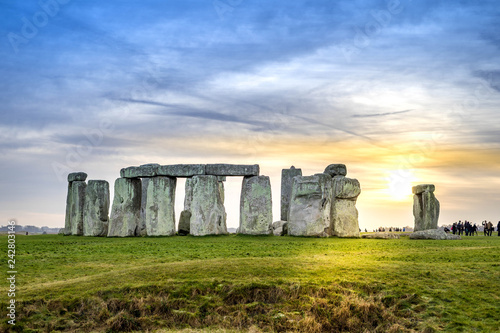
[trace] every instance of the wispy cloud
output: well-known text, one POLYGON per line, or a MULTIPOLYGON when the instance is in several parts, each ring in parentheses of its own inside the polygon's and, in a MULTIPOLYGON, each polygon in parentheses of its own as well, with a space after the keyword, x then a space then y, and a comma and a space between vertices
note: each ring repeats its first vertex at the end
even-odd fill
POLYGON ((399 111, 382 113, 370 114, 355 114, 350 117, 357 118, 361 118, 380 117, 389 116, 394 115, 407 113, 413 111, 413 109, 411 109, 407 110, 399 111))

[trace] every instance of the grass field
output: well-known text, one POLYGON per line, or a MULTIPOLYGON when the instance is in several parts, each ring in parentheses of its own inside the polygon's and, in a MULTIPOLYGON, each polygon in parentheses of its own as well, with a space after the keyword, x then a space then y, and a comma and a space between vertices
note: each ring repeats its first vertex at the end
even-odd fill
MULTIPOLYGON (((85 332, 152 331, 168 332, 178 330, 224 332, 242 331, 361 332, 500 332, 500 237, 475 236, 458 241, 416 241, 404 237, 395 240, 277 237, 221 236, 217 237, 111 238, 93 238, 53 235, 16 236, 17 325, 13 328, 21 332, 81 331, 85 332)), ((1 287, 1 315, 6 318, 8 284, 4 282, 1 287)), ((4 319, 1 327, 4 332, 13 329, 4 319)), ((6 250, 7 237, 3 234, 0 239, 6 250)))

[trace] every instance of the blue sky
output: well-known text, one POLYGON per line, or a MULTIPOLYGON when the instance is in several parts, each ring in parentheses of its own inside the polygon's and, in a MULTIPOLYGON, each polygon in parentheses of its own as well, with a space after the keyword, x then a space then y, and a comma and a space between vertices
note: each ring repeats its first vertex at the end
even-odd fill
MULTIPOLYGON (((263 173, 272 177, 275 221, 279 219, 279 177, 281 169, 294 165, 308 174, 320 172, 330 163, 346 163, 349 175, 360 180, 363 192, 358 201, 361 227, 373 228, 379 225, 412 225, 411 197, 400 192, 416 183, 435 183, 442 206, 441 225, 457 219, 497 220, 500 178, 500 3, 496 1, 255 1, 249 0, 183 1, 42 1, 0 1, 0 129, 0 198, 1 224, 14 216, 22 224, 63 226, 66 189, 65 175, 71 171, 86 171, 91 179, 106 179, 112 185, 122 167, 147 163, 259 163, 263 173)), ((240 179, 227 182, 229 225, 237 226, 240 179)), ((180 182, 177 199, 180 213, 183 190, 180 182)))

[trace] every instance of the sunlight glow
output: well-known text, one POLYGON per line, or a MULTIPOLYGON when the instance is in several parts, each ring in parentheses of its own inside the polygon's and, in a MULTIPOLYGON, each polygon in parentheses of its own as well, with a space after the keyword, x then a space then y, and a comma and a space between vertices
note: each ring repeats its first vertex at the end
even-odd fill
POLYGON ((416 178, 411 170, 390 170, 387 177, 388 187, 387 191, 391 199, 395 201, 410 201, 412 198, 412 187, 416 182, 416 178))

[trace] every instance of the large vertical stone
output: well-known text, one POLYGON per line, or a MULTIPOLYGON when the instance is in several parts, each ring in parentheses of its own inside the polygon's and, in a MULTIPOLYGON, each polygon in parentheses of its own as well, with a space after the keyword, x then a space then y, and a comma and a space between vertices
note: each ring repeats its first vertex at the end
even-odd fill
POLYGON ((218 188, 222 203, 224 204, 225 200, 225 193, 224 182, 220 180, 218 180, 218 188))
POLYGON ((414 201, 413 210, 415 226, 414 227, 414 231, 419 231, 433 229, 437 229, 440 210, 440 204, 433 193, 435 190, 435 186, 431 184, 424 184, 413 187, 412 191, 414 195, 414 201))
POLYGON ((306 236, 327 237, 331 235, 331 223, 330 219, 331 209, 332 187, 332 177, 326 174, 317 174, 313 176, 297 176, 293 178, 292 189, 289 206, 288 221, 287 226, 289 235, 298 236, 306 236))
POLYGON ((227 234, 225 209, 220 194, 217 177, 209 175, 199 175, 186 180, 186 193, 184 210, 191 212, 190 223, 190 234, 195 236, 227 234))
POLYGON ((151 236, 168 236, 175 235, 175 213, 174 209, 175 203, 176 178, 166 177, 152 177, 148 182, 146 203, 145 208, 145 217, 146 235, 151 236))
POLYGON ((332 235, 340 237, 360 237, 359 229, 358 214, 356 207, 357 198, 361 192, 359 181, 356 179, 347 178, 343 176, 335 176, 332 181, 332 190, 333 194, 331 215, 332 219, 332 235))
POLYGON ((108 231, 110 198, 109 183, 103 180, 89 180, 86 190, 83 221, 83 236, 107 236, 108 231))
POLYGON ((75 181, 69 181, 68 187, 67 202, 65 222, 65 235, 83 235, 83 217, 85 198, 86 185, 85 181, 75 181))
POLYGON ((71 228, 72 230, 71 223, 71 213, 72 197, 71 182, 69 182, 67 192, 66 207, 65 222, 65 226, 63 230, 63 234, 66 235, 71 235, 71 228))
POLYGON ((272 233, 272 200, 270 179, 266 176, 255 176, 251 177, 244 177, 242 185, 240 205, 240 220, 239 233, 253 235, 267 235, 272 233))
POLYGON ((148 188, 150 180, 150 178, 141 178, 141 184, 142 182, 141 191, 141 203, 140 218, 139 231, 139 235, 143 236, 147 236, 146 225, 146 212, 147 198, 148 188))
POLYGON ((298 176, 302 176, 302 169, 297 169, 293 166, 289 169, 282 169, 281 184, 281 221, 287 221, 288 219, 287 214, 288 216, 288 211, 290 199, 292 188, 293 177, 298 176))
POLYGON ((142 188, 141 180, 138 178, 119 178, 115 181, 114 188, 114 198, 111 211, 108 232, 108 237, 140 236, 140 215, 142 188))

